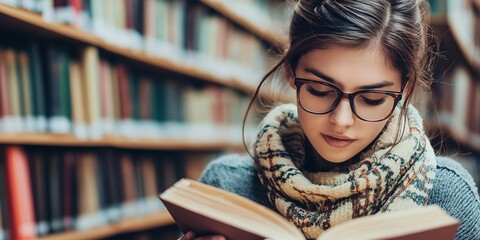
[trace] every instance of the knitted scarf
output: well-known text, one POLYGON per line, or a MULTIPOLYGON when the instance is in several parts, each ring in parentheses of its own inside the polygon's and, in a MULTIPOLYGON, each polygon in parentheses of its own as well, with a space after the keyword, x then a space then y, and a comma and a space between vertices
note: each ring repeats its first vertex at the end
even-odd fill
POLYGON ((407 121, 403 126, 405 131, 401 140, 397 145, 393 146, 398 126, 400 108, 398 106, 377 139, 359 154, 359 161, 343 167, 334 169, 328 172, 309 172, 304 168, 305 158, 305 150, 306 138, 298 120, 297 107, 293 104, 285 104, 275 108, 265 117, 260 125, 260 131, 254 144, 255 164, 261 182, 268 190, 268 197, 273 206, 285 217, 296 225, 308 239, 317 238, 322 232, 331 227, 354 218, 386 211, 394 211, 427 204, 429 191, 432 187, 436 169, 436 160, 434 152, 423 130, 421 117, 413 106, 408 107, 407 121))

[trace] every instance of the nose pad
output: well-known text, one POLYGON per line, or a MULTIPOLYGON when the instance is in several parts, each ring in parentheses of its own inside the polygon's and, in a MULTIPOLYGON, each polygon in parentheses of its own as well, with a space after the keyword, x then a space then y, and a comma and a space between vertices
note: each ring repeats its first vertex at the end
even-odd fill
POLYGON ((350 102, 348 98, 342 98, 338 105, 334 110, 331 115, 330 120, 333 123, 337 125, 344 126, 350 126, 353 124, 354 120, 354 114, 350 105, 350 102))

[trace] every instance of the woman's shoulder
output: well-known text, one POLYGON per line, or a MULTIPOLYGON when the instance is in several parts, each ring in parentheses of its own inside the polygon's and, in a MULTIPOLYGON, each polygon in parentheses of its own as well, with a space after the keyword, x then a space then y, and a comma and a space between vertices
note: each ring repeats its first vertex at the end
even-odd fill
POLYGON ((254 174, 255 170, 252 159, 248 155, 228 154, 230 155, 225 155, 211 161, 205 168, 199 180, 218 187, 221 185, 225 184, 227 180, 237 179, 241 179, 254 174))
POLYGON ((465 168, 456 161, 450 158, 446 157, 437 157, 437 168, 435 180, 433 190, 443 193, 455 192, 457 195, 461 191, 467 196, 472 196, 472 201, 480 202, 478 195, 478 190, 472 177, 465 168))
POLYGON ((210 162, 205 168, 199 180, 201 182, 226 190, 267 206, 269 205, 265 192, 265 189, 258 179, 256 170, 254 166, 253 159, 247 155, 229 154, 218 158, 210 162))
POLYGON ((460 220, 461 221, 461 225, 457 233, 456 239, 480 239, 480 200, 477 188, 473 179, 466 169, 462 167, 459 163, 452 159, 447 157, 437 157, 437 167, 436 176, 433 187, 430 193, 430 197, 429 204, 436 204, 440 206, 452 216, 460 220))

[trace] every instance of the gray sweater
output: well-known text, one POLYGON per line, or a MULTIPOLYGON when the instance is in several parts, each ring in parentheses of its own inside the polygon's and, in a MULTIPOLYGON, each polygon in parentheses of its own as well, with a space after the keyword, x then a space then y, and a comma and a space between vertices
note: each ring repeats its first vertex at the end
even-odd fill
MULTIPOLYGON (((437 204, 445 210, 452 216, 460 220, 461 224, 455 239, 480 240, 480 201, 477 189, 472 178, 462 166, 453 160, 442 157, 437 157, 437 170, 433 188, 429 194, 430 197, 429 204, 437 204)), ((226 155, 209 163, 200 178, 200 181, 210 185, 218 187, 245 197, 270 208, 272 208, 266 196, 266 190, 257 177, 256 171, 253 162, 249 156, 232 155, 226 155)))

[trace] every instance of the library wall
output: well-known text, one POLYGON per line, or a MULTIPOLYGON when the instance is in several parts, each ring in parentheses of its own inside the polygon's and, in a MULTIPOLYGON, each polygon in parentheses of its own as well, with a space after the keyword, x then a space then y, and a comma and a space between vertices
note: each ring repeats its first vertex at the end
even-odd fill
MULTIPOLYGON (((225 153, 243 153, 242 122, 251 94, 262 75, 271 64, 269 59, 280 52, 285 43, 285 21, 289 17, 283 0, 258 1, 180 0, 0 0, 0 157, 0 239, 178 239, 179 232, 157 195, 183 177, 197 179, 208 162, 225 153)), ((245 130, 246 139, 250 139, 256 128, 255 124, 247 124, 245 130)))

